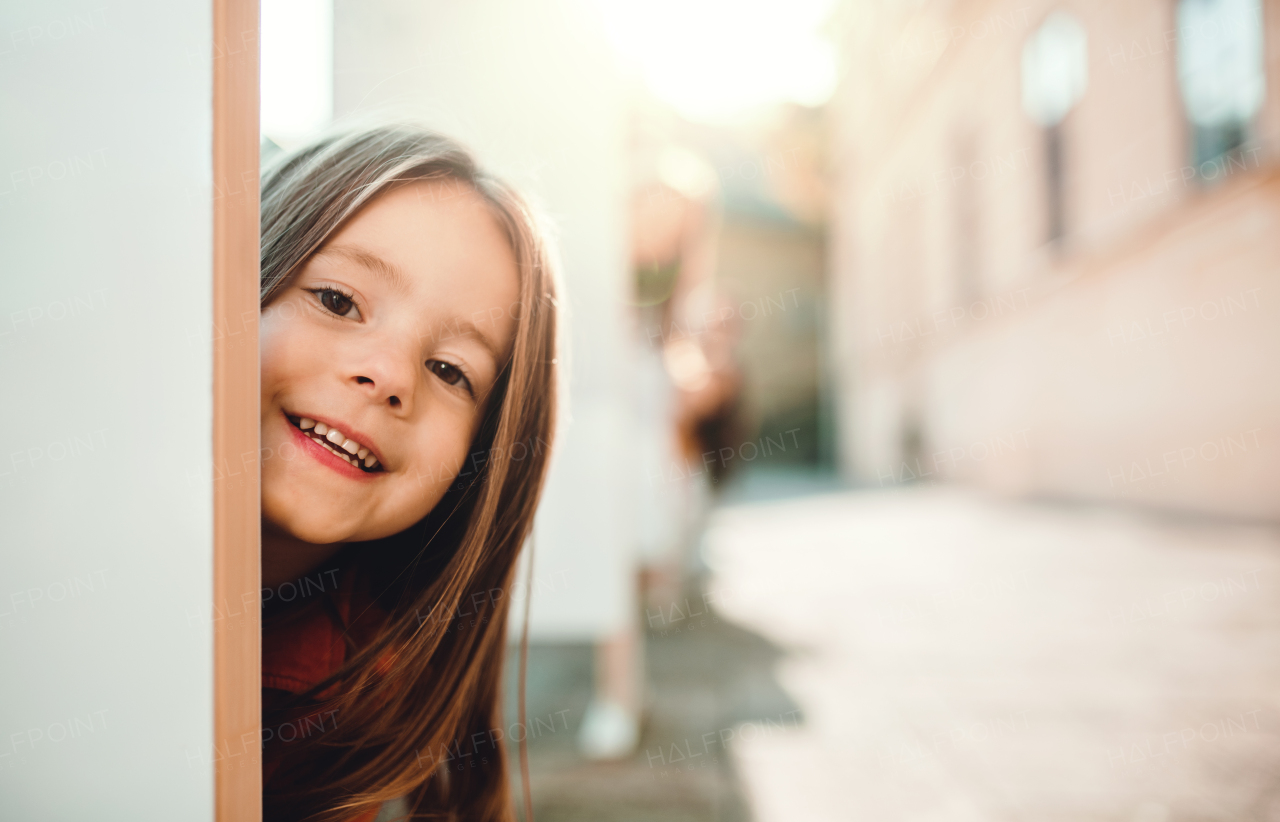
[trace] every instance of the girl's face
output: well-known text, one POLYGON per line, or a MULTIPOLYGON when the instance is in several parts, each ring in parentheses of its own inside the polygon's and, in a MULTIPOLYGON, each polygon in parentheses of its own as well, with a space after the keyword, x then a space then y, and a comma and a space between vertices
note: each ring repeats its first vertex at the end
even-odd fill
POLYGON ((462 466, 485 411, 486 400, 512 348, 519 298, 517 266, 507 239, 481 197, 464 184, 420 180, 383 192, 326 243, 263 311, 261 326, 261 372, 263 517, 267 524, 306 542, 324 544, 375 539, 400 532, 425 516, 438 502, 462 466))

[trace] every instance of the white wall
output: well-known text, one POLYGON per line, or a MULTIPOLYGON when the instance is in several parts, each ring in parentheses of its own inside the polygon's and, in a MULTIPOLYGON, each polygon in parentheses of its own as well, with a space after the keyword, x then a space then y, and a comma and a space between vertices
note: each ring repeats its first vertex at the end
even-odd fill
POLYGON ((602 27, 587 0, 555 0, 537 3, 496 0, 462 3, 413 0, 337 0, 335 8, 335 113, 340 121, 352 113, 411 117, 470 145, 486 166, 541 198, 558 224, 572 317, 571 423, 559 448, 540 515, 531 632, 540 639, 597 639, 618 631, 633 613, 633 547, 630 497, 624 490, 639 475, 628 453, 626 432, 628 355, 625 115, 620 85, 605 48, 602 27))
POLYGON ((0 6, 0 315, 0 678, 0 818, 50 820, 203 820, 212 818, 212 669, 211 569, 211 6, 204 0, 137 0, 129 4, 7 3, 0 6))

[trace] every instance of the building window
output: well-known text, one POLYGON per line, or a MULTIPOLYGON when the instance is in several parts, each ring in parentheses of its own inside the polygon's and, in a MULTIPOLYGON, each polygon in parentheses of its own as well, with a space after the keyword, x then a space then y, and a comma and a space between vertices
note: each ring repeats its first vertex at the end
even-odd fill
POLYGON ((1264 51, 1261 3, 1257 0, 1179 0, 1177 11, 1178 35, 1178 80, 1191 131, 1191 155, 1193 163, 1198 166, 1241 148, 1249 139, 1250 126, 1263 101, 1265 92, 1264 51))
POLYGON ((1058 242, 1065 234, 1065 155, 1062 122, 1086 91, 1088 79, 1088 57, 1087 36, 1083 26, 1074 16, 1062 11, 1052 12, 1025 43, 1022 54, 1022 104, 1027 115, 1044 129, 1047 203, 1047 232, 1049 242, 1058 242))

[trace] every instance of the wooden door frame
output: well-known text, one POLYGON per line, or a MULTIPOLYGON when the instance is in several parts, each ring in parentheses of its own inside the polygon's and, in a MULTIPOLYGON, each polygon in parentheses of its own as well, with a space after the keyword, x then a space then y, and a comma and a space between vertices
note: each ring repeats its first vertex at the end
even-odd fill
POLYGON ((216 822, 257 822, 261 821, 260 554, 258 298, 259 289, 259 0, 213 0, 212 96, 213 336, 213 649, 214 797, 216 822))

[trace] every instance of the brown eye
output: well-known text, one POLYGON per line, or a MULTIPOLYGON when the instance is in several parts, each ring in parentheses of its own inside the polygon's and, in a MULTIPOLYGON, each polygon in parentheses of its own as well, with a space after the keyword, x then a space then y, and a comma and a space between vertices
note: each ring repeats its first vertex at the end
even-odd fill
POLYGON ((428 369, 446 383, 450 385, 456 385, 465 377, 460 370, 451 364, 437 360, 432 360, 427 362, 428 369))
POLYGON ((348 297, 340 292, 330 289, 325 289, 318 292, 320 301, 325 308, 340 316, 345 316, 350 313, 355 303, 348 297))
POLYGON ((476 395, 473 387, 463 371, 458 367, 446 362, 438 360, 429 360, 426 364, 430 371, 445 383, 452 386, 456 385, 461 387, 474 399, 476 395))

